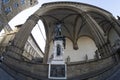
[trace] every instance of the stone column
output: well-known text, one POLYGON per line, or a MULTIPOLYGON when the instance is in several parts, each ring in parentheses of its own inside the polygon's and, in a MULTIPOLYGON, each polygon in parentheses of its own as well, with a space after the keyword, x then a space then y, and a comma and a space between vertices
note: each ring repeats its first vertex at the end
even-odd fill
MULTIPOLYGON (((19 54, 20 56, 22 54, 24 47, 25 44, 28 39, 29 36, 33 28, 37 23, 39 19, 39 16, 35 14, 34 14, 30 16, 25 23, 26 24, 23 24, 19 31, 16 33, 15 37, 12 42, 11 46, 10 46, 8 51, 11 51, 15 53, 17 56, 19 54), (17 54, 16 54, 16 53, 17 53, 17 54)), ((12 54, 11 53, 11 55, 12 55, 12 54)), ((13 54, 13 56, 14 56, 14 55, 13 54)))
POLYGON ((120 38, 120 23, 118 22, 117 21, 112 15, 111 19, 108 20, 112 23, 114 29, 117 33, 119 36, 120 38))
POLYGON ((32 30, 37 23, 39 19, 39 16, 35 14, 34 14, 30 16, 25 23, 26 24, 23 24, 21 28, 18 32, 19 33, 16 33, 14 40, 14 45, 15 45, 21 48, 24 47, 25 44, 32 30))
MULTIPOLYGON (((96 36, 97 39, 99 44, 98 43, 99 47, 97 48, 102 48, 103 52, 103 53, 108 53, 107 48, 106 46, 103 46, 106 42, 107 41, 105 35, 104 37, 104 32, 103 31, 97 23, 90 15, 85 12, 83 12, 82 15, 86 21, 88 23, 91 30, 92 33, 93 31, 93 35, 96 36)), ((105 56, 106 54, 103 55, 105 56)))
MULTIPOLYGON (((118 21, 112 16, 107 19, 109 20, 111 24, 113 29, 115 30, 119 37, 120 37, 120 21, 118 21)), ((118 59, 116 55, 113 55, 113 59, 114 61, 118 61, 118 59)), ((112 48, 110 44, 110 49, 111 49, 113 54, 117 54, 114 52, 113 46, 112 48)))
POLYGON ((48 44, 50 44, 48 40, 46 41, 45 52, 43 60, 43 63, 47 63, 49 54, 50 45, 48 44))

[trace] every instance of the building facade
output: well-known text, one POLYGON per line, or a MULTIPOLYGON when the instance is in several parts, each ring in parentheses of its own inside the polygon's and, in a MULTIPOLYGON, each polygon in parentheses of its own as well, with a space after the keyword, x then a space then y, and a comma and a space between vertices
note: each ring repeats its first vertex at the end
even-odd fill
MULTIPOLYGON (((22 55, 24 60, 30 61, 33 62, 39 62, 39 60, 41 64, 43 58, 43 54, 44 55, 42 51, 39 47, 35 40, 34 39, 33 35, 31 34, 28 39, 26 43, 25 42, 24 50, 22 55)), ((7 28, 5 32, 4 30, 4 33, 1 34, 0 39, 1 50, 0 53, 1 55, 7 48, 7 46, 12 45, 12 42, 16 34, 19 30, 21 25, 16 26, 16 29, 15 30, 7 31, 7 28)))
POLYGON ((37 4, 39 2, 36 0, 1 0, 0 3, 0 23, 1 27, 0 28, 2 28, 6 25, 8 25, 8 22, 19 13, 24 10, 37 4))

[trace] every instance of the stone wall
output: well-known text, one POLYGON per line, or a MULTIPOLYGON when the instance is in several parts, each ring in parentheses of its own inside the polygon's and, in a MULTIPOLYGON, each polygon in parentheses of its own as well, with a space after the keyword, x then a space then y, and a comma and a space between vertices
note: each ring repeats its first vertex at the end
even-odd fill
MULTIPOLYGON (((117 66, 115 61, 113 57, 114 56, 102 59, 96 61, 80 62, 68 63, 67 66, 67 80, 81 80, 85 79, 90 80, 102 80, 106 79, 117 71, 118 68, 115 69, 116 65, 117 66)), ((3 63, 0 64, 0 68, 2 68, 3 70, 0 69, 0 80, 7 80, 7 76, 10 80, 14 80, 13 77, 18 80, 39 80, 37 79, 42 80, 48 80, 48 64, 38 64, 26 62, 27 61, 18 60, 9 56, 4 56, 4 60, 3 63), (6 71, 3 71, 4 70, 6 71), (2 73, 4 74, 1 74, 2 73)))
POLYGON ((27 77, 33 78, 33 80, 37 79, 41 79, 42 78, 44 80, 48 77, 48 65, 46 64, 36 64, 23 61, 22 61, 12 58, 5 56, 7 57, 3 57, 5 58, 3 62, 3 64, 5 64, 8 68, 9 66, 10 70, 12 70, 16 72, 18 74, 13 74, 14 77, 18 76, 19 77, 21 75, 24 77, 26 78, 27 77), (18 75, 19 73, 20 75, 18 75))
MULTIPOLYGON (((80 79, 78 80, 83 79, 98 80, 99 77, 104 78, 108 76, 109 75, 108 73, 111 72, 109 73, 113 72, 111 70, 115 65, 115 63, 112 57, 110 57, 96 61, 92 61, 81 63, 80 62, 72 63, 67 64, 67 78, 68 80, 71 79, 69 80, 80 79), (108 71, 109 69, 109 72, 106 72, 108 71), (104 73, 105 71, 106 73, 104 73)), ((4 64, 5 64, 11 69, 9 69, 11 73, 15 77, 17 76, 18 78, 22 78, 26 80, 34 80, 38 79, 43 80, 48 80, 48 64, 36 64, 23 61, 16 60, 12 58, 8 57, 5 57, 4 64), (16 72, 11 72, 14 71, 16 72)))
POLYGON ((105 69, 106 70, 113 66, 114 66, 115 63, 112 57, 108 57, 110 58, 103 59, 96 61, 92 61, 84 63, 81 63, 77 62, 79 63, 68 64, 67 67, 67 75, 68 79, 75 78, 85 79, 91 77, 95 76, 93 77, 98 76, 102 71, 103 73, 105 69))

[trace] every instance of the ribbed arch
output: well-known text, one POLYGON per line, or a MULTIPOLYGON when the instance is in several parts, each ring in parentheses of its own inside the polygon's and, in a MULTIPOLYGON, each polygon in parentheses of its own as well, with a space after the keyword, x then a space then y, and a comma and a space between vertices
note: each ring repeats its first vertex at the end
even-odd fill
MULTIPOLYGON (((67 18, 68 21, 68 19, 71 20, 69 18, 73 16, 76 16, 81 14, 77 11, 81 11, 79 10, 76 11, 75 9, 71 9, 74 8, 70 6, 70 7, 65 6, 64 8, 61 6, 59 7, 50 7, 50 8, 48 11, 49 6, 46 10, 47 11, 38 16, 42 16, 39 18, 41 18, 43 22, 46 26, 45 25, 46 32, 47 33, 45 34, 50 33, 49 36, 47 35, 47 38, 51 39, 50 36, 52 36, 54 31, 53 30, 51 27, 52 25, 52 27, 56 25, 53 24, 58 21, 63 21, 64 30, 65 28, 67 33, 69 34, 65 36, 72 37, 71 30, 70 32, 69 29, 73 30, 74 29, 69 28, 68 30, 67 26, 68 28, 68 24, 66 23, 65 23, 67 18), (73 12, 72 13, 66 14, 65 15, 65 16, 60 19, 54 16, 58 15, 59 17, 59 14, 47 14, 52 11, 54 12, 54 10, 59 10, 57 11, 62 10, 64 9, 66 12, 66 10, 73 12), (49 20, 50 18, 50 22, 49 20), (52 21, 54 22, 51 22, 52 21)), ((71 26, 75 27, 74 26, 75 24, 74 23, 72 24, 70 23, 72 22, 68 23, 72 25, 71 26)), ((41 14, 37 12, 36 12, 35 14, 41 14)), ((80 17, 81 19, 81 16, 80 17)))
POLYGON ((104 32, 104 33, 108 33, 107 32, 109 28, 110 26, 111 28, 111 23, 108 19, 108 18, 105 14, 96 12, 94 11, 90 11, 88 12, 92 17, 98 24, 102 29, 104 32))

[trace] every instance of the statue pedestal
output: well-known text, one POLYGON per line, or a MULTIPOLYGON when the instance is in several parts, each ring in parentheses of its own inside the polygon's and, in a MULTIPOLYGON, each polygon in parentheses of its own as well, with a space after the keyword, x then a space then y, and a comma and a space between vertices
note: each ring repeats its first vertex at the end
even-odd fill
POLYGON ((66 79, 67 78, 66 75, 67 77, 66 64, 49 64, 49 73, 48 78, 51 79, 66 79))
POLYGON ((49 71, 48 78, 51 79, 56 79, 54 80, 59 79, 66 79, 67 77, 66 78, 67 74, 67 71, 65 61, 63 60, 63 56, 64 52, 63 49, 64 51, 63 42, 62 40, 58 40, 54 42, 54 46, 53 55, 53 59, 52 59, 50 63, 49 61, 49 71))
POLYGON ((64 50, 64 38, 63 37, 59 35, 60 36, 56 36, 54 40, 53 52, 52 56, 53 54, 53 57, 51 61, 49 63, 49 71, 48 78, 51 79, 56 79, 54 80, 59 79, 67 79, 66 75, 67 77, 67 70, 65 62, 63 58, 64 50))

